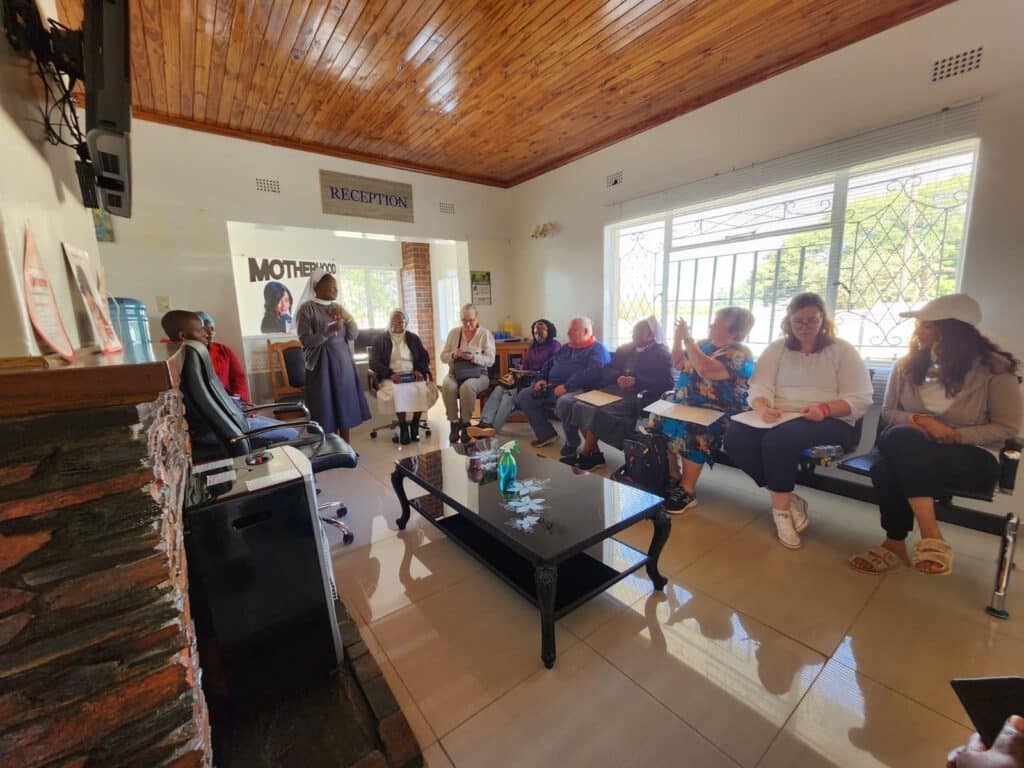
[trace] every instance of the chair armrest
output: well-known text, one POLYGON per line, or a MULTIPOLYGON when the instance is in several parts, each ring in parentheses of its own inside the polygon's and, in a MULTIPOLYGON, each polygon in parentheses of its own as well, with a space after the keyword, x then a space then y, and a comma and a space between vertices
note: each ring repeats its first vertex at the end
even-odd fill
MULTIPOLYGON (((234 437, 228 441, 232 444, 248 438, 254 436, 267 432, 284 428, 290 428, 307 427, 316 423, 306 419, 295 419, 297 420, 285 421, 248 431, 234 437)), ((283 442, 279 444, 287 444, 289 443, 283 442)))
POLYGON ((998 487, 999 492, 1009 495, 1014 493, 1016 476, 1020 462, 1022 443, 1021 439, 1008 439, 1000 453, 1000 468, 998 487))
POLYGON ((242 408, 242 412, 245 414, 253 413, 258 411, 274 409, 291 410, 303 411, 306 420, 311 418, 310 412, 304 402, 300 401, 279 401, 242 408))

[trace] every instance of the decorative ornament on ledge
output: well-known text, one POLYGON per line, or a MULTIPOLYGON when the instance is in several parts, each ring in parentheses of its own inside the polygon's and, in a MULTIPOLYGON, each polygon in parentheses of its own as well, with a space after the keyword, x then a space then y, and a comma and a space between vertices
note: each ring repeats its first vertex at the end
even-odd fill
POLYGON ((540 224, 536 226, 531 235, 532 238, 545 238, 554 233, 557 225, 553 222, 545 222, 547 223, 540 224))

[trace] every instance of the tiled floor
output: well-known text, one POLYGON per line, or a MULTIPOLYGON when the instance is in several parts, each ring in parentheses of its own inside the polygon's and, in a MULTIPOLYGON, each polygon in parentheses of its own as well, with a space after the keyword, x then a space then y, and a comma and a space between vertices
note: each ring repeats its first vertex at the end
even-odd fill
MULTIPOLYGON (((674 521, 660 565, 671 581, 661 593, 639 572, 558 622, 558 663, 549 671, 539 659, 539 622, 536 610, 415 514, 406 532, 396 530, 397 506, 389 477, 395 457, 447 446, 442 411, 434 409, 434 435, 418 446, 399 448, 384 433, 372 441, 365 426, 353 432, 360 468, 334 471, 319 479, 327 498, 345 498, 356 543, 344 548, 331 530, 338 585, 403 708, 431 768, 617 766, 757 766, 761 767, 943 766, 949 749, 967 740, 971 725, 947 685, 951 676, 1019 673, 1024 647, 1024 586, 1018 584, 1009 604, 1015 618, 1001 623, 983 614, 993 576, 996 538, 952 528, 950 538, 958 552, 954 575, 932 579, 907 570, 881 578, 853 573, 844 562, 849 553, 878 542, 877 514, 866 505, 822 493, 806 492, 813 518, 800 551, 789 551, 776 544, 765 498, 739 472, 721 466, 701 479, 699 507, 674 521)), ((646 550, 651 530, 647 523, 623 533, 624 540, 646 550)), ((621 455, 609 450, 605 475, 621 463, 621 455)), ((509 433, 528 439, 526 425, 509 425, 509 433)), ((543 452, 557 458, 558 443, 543 452)))

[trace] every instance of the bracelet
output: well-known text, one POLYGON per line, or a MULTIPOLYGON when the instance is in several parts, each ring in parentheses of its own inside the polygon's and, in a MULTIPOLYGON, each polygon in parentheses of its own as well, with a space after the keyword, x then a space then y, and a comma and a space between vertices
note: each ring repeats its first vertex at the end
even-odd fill
POLYGON ((825 417, 827 418, 831 416, 831 409, 828 403, 824 402, 820 403, 818 407, 821 409, 825 417))

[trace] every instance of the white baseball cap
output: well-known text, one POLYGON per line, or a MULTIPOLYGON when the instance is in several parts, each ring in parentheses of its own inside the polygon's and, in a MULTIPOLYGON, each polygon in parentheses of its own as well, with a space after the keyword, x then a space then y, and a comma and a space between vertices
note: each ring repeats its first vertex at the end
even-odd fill
POLYGON ((982 316, 980 307, 976 301, 966 294, 950 294, 932 300, 916 310, 899 313, 901 317, 915 318, 922 321, 936 321, 948 319, 954 319, 975 326, 981 322, 982 316))

